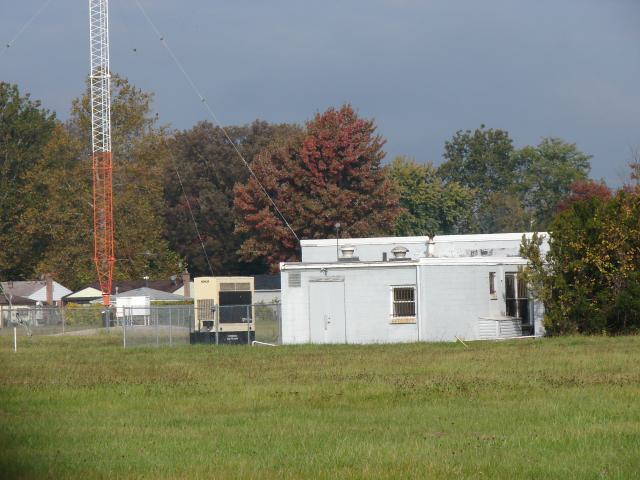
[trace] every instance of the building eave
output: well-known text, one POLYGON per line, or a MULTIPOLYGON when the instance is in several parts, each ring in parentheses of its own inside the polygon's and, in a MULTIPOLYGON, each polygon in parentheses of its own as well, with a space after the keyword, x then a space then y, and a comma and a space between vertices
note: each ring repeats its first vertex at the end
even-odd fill
POLYGON ((347 269, 354 268, 399 268, 411 266, 456 266, 501 265, 512 265, 523 266, 528 264, 528 260, 521 257, 436 257, 394 261, 332 262, 308 262, 280 263, 280 271, 291 270, 347 269))

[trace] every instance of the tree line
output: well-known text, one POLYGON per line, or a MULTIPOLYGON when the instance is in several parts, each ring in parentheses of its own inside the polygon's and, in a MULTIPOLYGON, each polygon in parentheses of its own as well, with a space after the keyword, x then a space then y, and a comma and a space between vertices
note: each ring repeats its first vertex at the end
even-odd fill
MULTIPOLYGON (((543 231, 558 225, 559 208, 573 196, 602 184, 589 180, 590 156, 558 138, 543 138, 537 145, 516 148, 507 131, 485 127, 457 132, 444 144, 443 161, 439 166, 400 156, 385 164, 384 139, 377 131, 374 120, 361 118, 349 104, 319 112, 304 124, 274 124, 258 120, 248 125, 227 127, 225 132, 208 122, 200 122, 189 129, 176 131, 162 125, 152 109, 153 95, 137 88, 124 78, 113 76, 112 117, 114 160, 114 209, 116 228, 116 278, 167 277, 187 268, 194 275, 259 273, 277 270, 278 262, 299 259, 298 239, 334 237, 338 221, 342 237, 479 233, 534 230, 543 231), (238 152, 247 160, 253 174, 239 158, 238 152)), ((69 119, 64 122, 12 84, 0 83, 0 271, 5 278, 26 279, 47 271, 72 289, 95 281, 92 253, 92 200, 90 142, 91 129, 88 91, 72 102, 69 119)))

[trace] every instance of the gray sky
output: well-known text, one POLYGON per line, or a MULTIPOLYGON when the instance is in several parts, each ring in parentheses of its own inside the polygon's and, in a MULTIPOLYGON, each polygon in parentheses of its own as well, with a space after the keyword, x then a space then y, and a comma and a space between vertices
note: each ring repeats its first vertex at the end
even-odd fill
MULTIPOLYGON (((517 146, 536 143, 544 136, 558 136, 592 155, 592 175, 617 186, 626 174, 631 149, 640 146, 640 0, 325 0, 321 2, 298 0, 140 0, 224 124, 241 124, 259 118, 275 122, 303 122, 316 112, 350 101, 364 117, 373 117, 387 142, 388 159, 399 153, 440 164, 444 141, 460 129, 473 129, 482 124, 508 130, 517 146)), ((0 59, 0 80, 13 82, 65 119, 72 99, 82 92, 88 69, 88 0, 54 0, 0 59)), ((137 86, 156 93, 155 105, 162 122, 183 129, 209 117, 131 0, 110 0, 111 70, 128 77, 137 86)), ((8 43, 45 0, 0 0, 0 45, 8 43)))

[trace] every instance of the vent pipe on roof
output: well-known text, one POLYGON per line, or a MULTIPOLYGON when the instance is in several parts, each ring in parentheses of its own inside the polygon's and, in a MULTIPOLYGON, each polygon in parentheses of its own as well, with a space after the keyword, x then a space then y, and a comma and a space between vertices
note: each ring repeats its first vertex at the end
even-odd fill
POLYGON ((435 246, 434 235, 429 235, 426 244, 426 257, 430 258, 435 256, 435 246))

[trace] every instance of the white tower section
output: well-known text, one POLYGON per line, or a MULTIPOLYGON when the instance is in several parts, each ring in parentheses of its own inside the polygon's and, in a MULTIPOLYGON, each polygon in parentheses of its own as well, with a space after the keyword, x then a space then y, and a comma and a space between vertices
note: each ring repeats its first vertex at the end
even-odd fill
POLYGON ((93 153, 104 152, 111 152, 110 101, 109 39, 108 22, 108 0, 89 0, 90 14, 90 69, 92 129, 92 141, 93 153))

